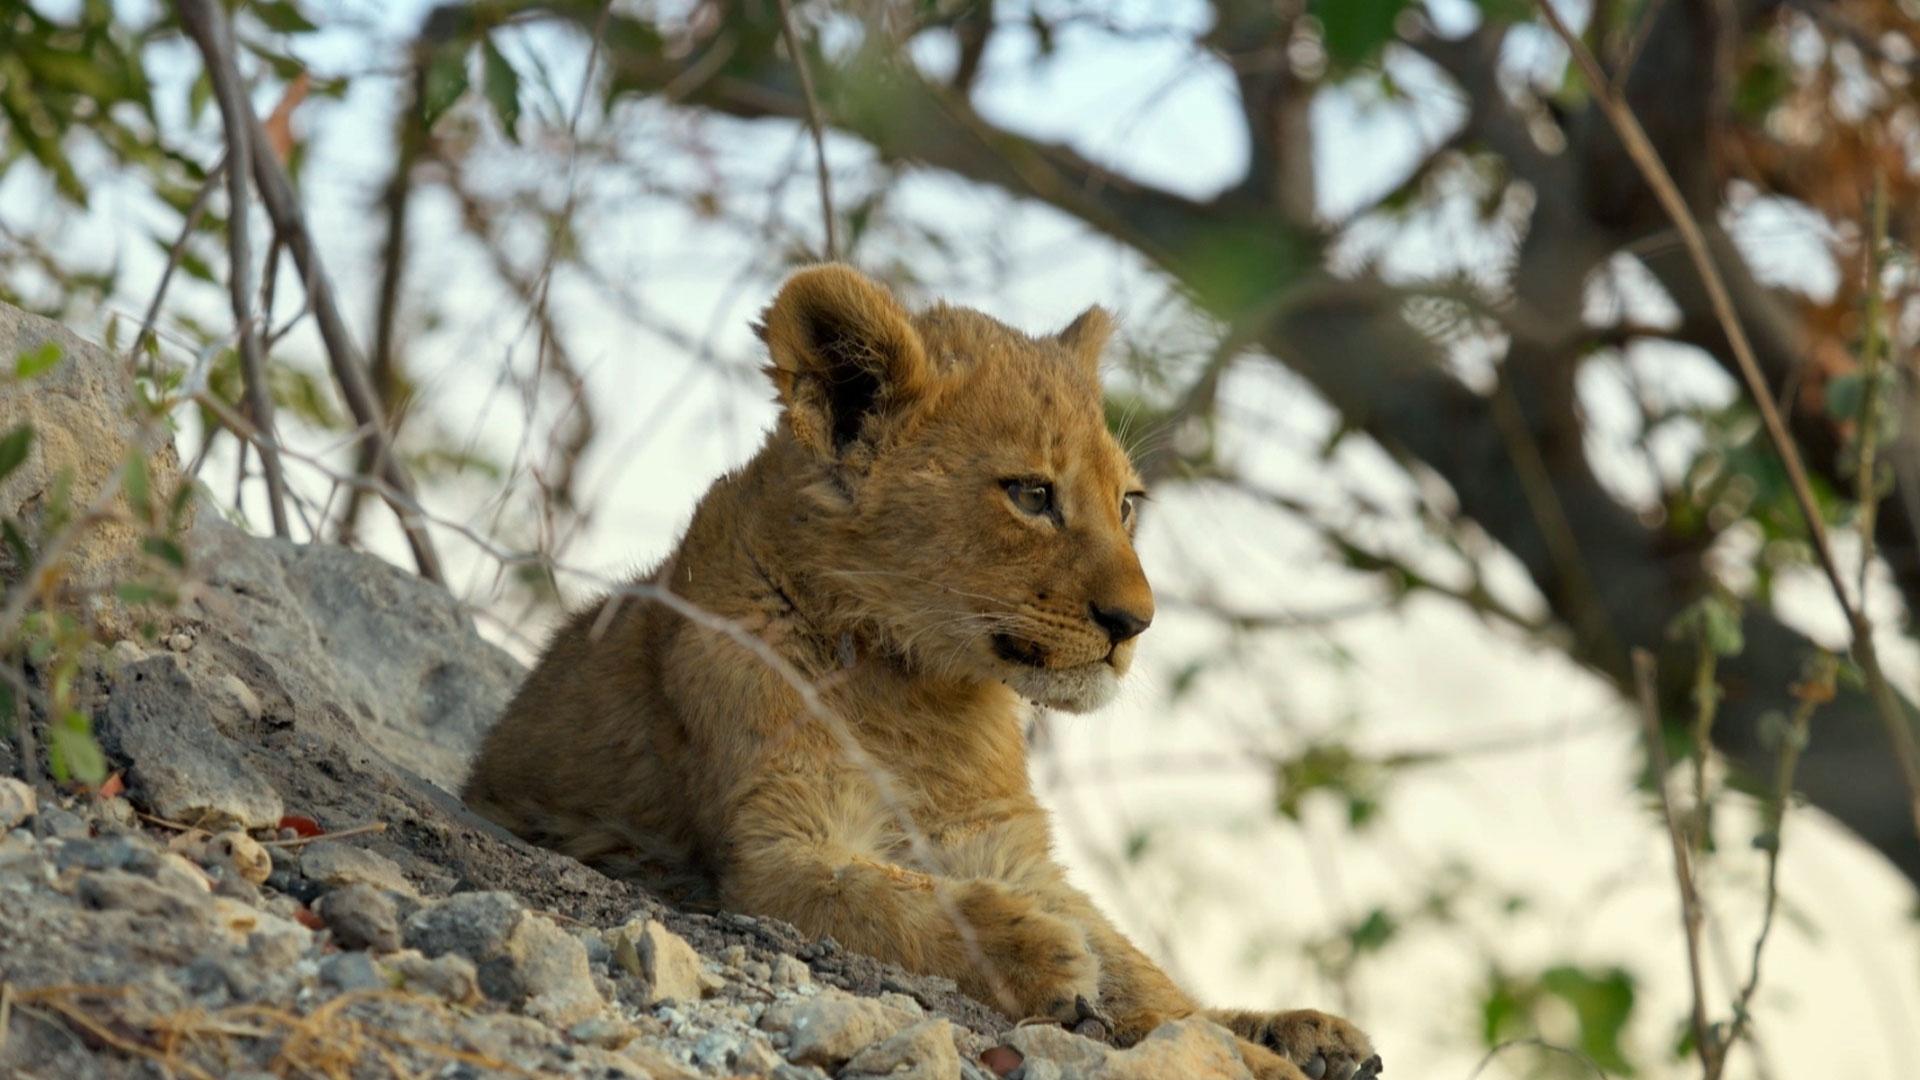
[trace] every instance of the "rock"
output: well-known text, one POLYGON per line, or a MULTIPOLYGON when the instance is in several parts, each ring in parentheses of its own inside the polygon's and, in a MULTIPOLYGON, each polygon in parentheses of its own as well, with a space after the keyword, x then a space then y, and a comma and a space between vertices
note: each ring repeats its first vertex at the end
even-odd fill
POLYGON ((419 910, 406 922, 405 943, 430 958, 454 952, 478 963, 504 955, 507 941, 526 915, 525 904, 511 893, 491 891, 460 893, 419 910))
POLYGON ((75 882, 75 895, 87 906, 96 909, 121 910, 143 915, 155 915, 178 919, 199 918, 208 910, 208 898, 164 887, 152 880, 119 870, 83 873, 75 882))
POLYGON ((639 975, 645 982, 644 1003, 650 1007, 666 1002, 696 1002, 723 983, 706 970, 704 960, 685 940, 655 920, 636 920, 611 932, 611 949, 616 963, 630 974, 639 975))
POLYGON ((77 869, 93 871, 122 870, 148 877, 154 876, 159 869, 162 852, 143 837, 118 836, 114 837, 71 839, 62 842, 54 854, 55 866, 62 871, 77 869))
MULTIPOLYGON (((29 423, 34 431, 27 459, 0 479, 0 516, 27 524, 29 536, 57 486, 64 481, 77 508, 91 504, 109 481, 136 454, 146 460, 153 500, 163 507, 181 484, 178 458, 162 423, 143 435, 130 364, 48 320, 0 304, 0 362, 11 372, 17 357, 48 347, 60 356, 54 367, 26 381, 7 380, 0 388, 0 433, 29 423)), ((135 621, 115 595, 114 585, 149 575, 148 560, 140 550, 141 530, 132 522, 124 496, 114 501, 115 510, 81 533, 64 557, 64 585, 105 639, 131 636, 135 621)), ((9 551, 0 551, 0 580, 11 580, 17 571, 9 551)))
POLYGON ((343 992, 383 988, 387 985, 371 957, 365 953, 356 951, 335 953, 322 959, 319 965, 319 976, 323 984, 343 992))
POLYGON ((759 1024, 765 1030, 783 1032, 789 1036, 788 1058, 797 1063, 831 1068, 839 1066, 870 1045, 887 1039, 916 1022, 917 1017, 872 1000, 859 998, 837 990, 827 990, 814 997, 781 1001, 768 1009, 759 1024))
POLYGON ((806 963, 796 957, 788 955, 780 955, 772 962, 770 983, 777 989, 797 989, 812 985, 812 974, 806 963))
POLYGON ((332 933, 336 943, 345 949, 387 952, 399 948, 402 940, 397 909, 387 895, 370 885, 355 883, 331 891, 317 901, 315 911, 332 933))
POLYGON ((567 1031, 568 1037, 576 1041, 610 1050, 618 1049, 634 1039, 638 1033, 634 1026, 604 1017, 596 1017, 574 1023, 567 1031))
MULTIPOLYGON (((1163 1024, 1131 1048, 1111 1055, 1102 1067, 1088 1074, 1091 1080, 1161 1080, 1168 1077, 1217 1078, 1221 1080, 1252 1080, 1251 1074, 1241 1059, 1232 1036, 1223 1028, 1198 1017, 1163 1024)), ((1066 1076, 1071 1077, 1075 1073, 1063 1069, 1066 1076)))
POLYGON ((212 885, 204 871, 185 857, 175 852, 163 852, 158 857, 158 864, 153 873, 155 881, 168 888, 192 894, 204 894, 212 892, 212 885))
POLYGON ((524 1008, 528 1014, 563 1026, 576 1023, 601 1011, 606 1005, 592 979, 586 951, 579 941, 543 916, 530 915, 523 920, 507 943, 507 952, 526 997, 524 1008))
POLYGON ((284 812, 279 794, 258 772, 251 769, 215 725, 205 701, 175 658, 158 654, 122 668, 109 697, 100 741, 117 757, 130 762, 129 779, 133 798, 159 817, 212 830, 268 828, 277 825, 284 812))
POLYGON ((958 1080, 961 1074, 961 1060, 955 1044, 953 1027, 949 1021, 941 1019, 916 1024, 855 1054, 839 1075, 844 1080, 854 1077, 891 1077, 895 1080, 958 1080))
POLYGON ((379 968, 389 976, 385 981, 404 989, 428 994, 453 1003, 473 1003, 480 998, 480 990, 477 969, 472 961, 454 953, 429 959, 413 949, 404 949, 381 958, 379 968))
POLYGON ((1091 1074, 1115 1052, 1110 1046, 1072 1033, 1052 1024, 1029 1024, 1016 1027, 1006 1038, 1006 1043, 1031 1064, 1037 1061, 1052 1062, 1065 1076, 1079 1076, 1091 1074))
POLYGON ((306 845, 299 858, 299 866, 302 876, 325 887, 336 887, 355 884, 362 884, 407 896, 417 896, 417 890, 395 863, 379 853, 340 841, 325 840, 306 845))
POLYGON ((83 839, 90 836, 91 830, 85 819, 79 815, 56 805, 48 805, 40 808, 34 819, 36 830, 43 836, 65 839, 83 839))
POLYGON ((528 913, 519 898, 504 892, 461 893, 416 912, 406 923, 405 944, 430 957, 452 953, 466 958, 476 965, 479 987, 490 999, 525 1008, 531 1013, 561 1024, 574 1023, 605 1006, 594 982, 584 946, 545 917, 528 913))
POLYGON ((244 832, 230 830, 214 836, 208 843, 205 850, 208 862, 232 873, 239 879, 255 885, 264 883, 272 871, 272 860, 263 846, 244 832))
POLYGON ((191 652, 179 655, 206 687, 207 698, 223 703, 237 725, 250 715, 275 726, 302 726, 345 719, 383 760, 424 778, 447 792, 457 789, 477 740, 498 716, 524 673, 517 661, 477 635, 466 613, 446 591, 377 558, 333 547, 252 537, 208 513, 195 527, 187 543, 190 565, 207 577, 208 595, 197 603, 205 625, 191 652), (251 691, 252 701, 220 690, 229 674, 251 691))
POLYGON ((34 790, 22 781, 9 777, 0 777, 0 833, 4 833, 35 817, 37 801, 34 790))

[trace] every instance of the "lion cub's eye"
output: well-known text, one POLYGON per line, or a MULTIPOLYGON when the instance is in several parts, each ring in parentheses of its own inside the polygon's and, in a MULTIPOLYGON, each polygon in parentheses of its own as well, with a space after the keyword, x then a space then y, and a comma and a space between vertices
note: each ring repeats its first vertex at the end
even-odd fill
POLYGON ((1053 491, 1050 484, 1029 480, 1015 479, 1003 481, 1003 486, 1014 505, 1025 513, 1036 515, 1050 514, 1054 507, 1053 491))
POLYGON ((1138 517, 1141 506, 1147 498, 1146 493, 1137 491, 1126 493, 1123 497, 1121 505, 1121 519, 1123 526, 1132 526, 1138 517))

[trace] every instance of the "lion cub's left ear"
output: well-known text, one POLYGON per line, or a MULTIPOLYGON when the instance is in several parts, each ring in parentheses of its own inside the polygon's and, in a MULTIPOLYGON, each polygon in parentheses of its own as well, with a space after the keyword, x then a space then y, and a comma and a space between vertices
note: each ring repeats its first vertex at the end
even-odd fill
POLYGON ((853 444, 871 436, 873 424, 897 413, 927 392, 934 376, 922 342, 904 310, 887 289, 849 266, 829 264, 802 270, 787 281, 755 329, 770 350, 770 371, 795 437, 825 457, 840 459, 853 444))
POLYGON ((1086 310, 1055 335, 1055 340, 1065 347, 1086 371, 1097 379, 1100 356, 1113 331, 1113 319, 1105 309, 1096 305, 1086 310))

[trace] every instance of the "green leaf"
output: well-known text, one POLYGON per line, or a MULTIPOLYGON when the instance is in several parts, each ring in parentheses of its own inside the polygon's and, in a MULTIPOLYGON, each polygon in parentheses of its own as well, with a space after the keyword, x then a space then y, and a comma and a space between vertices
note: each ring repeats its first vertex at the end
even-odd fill
POLYGON ((468 46, 464 43, 454 42, 437 46, 427 63, 421 102, 422 121, 429 129, 456 102, 464 95, 469 86, 468 61, 468 46))
POLYGON ((13 520, 0 520, 0 538, 15 561, 15 566, 19 568, 30 566, 33 560, 31 548, 13 520))
POLYGON ((1513 23, 1527 20, 1534 10, 1528 0, 1475 0, 1475 4, 1480 10, 1482 17, 1489 22, 1500 23, 1513 23))
POLYGON ((1350 943, 1356 953, 1382 950, 1393 938, 1399 930, 1398 921, 1385 909, 1375 908, 1359 923, 1350 929, 1348 935, 1350 943))
POLYGON ((146 553, 154 556, 177 568, 184 568, 186 564, 186 557, 182 548, 174 541, 160 537, 149 537, 142 541, 142 548, 146 553))
POLYGON ((72 710, 52 726, 49 735, 49 760, 54 776, 62 782, 76 779, 90 785, 100 783, 107 776, 106 759, 92 733, 90 721, 84 713, 72 710))
POLYGON ((151 485, 146 457, 136 449, 128 459, 123 471, 123 488, 128 504, 140 519, 146 521, 152 519, 151 485))
POLYGON ((47 341, 35 349, 20 354, 16 361, 15 375, 22 380, 30 379, 55 367, 63 357, 63 350, 57 342, 47 341))
POLYGON ((1395 22, 1409 0, 1313 0, 1309 9, 1321 22, 1323 44, 1329 56, 1337 66, 1351 67, 1369 60, 1395 36, 1395 22))
POLYGON ((1609 1074, 1630 1075, 1635 1071, 1624 1056, 1620 1041, 1635 1005, 1635 990, 1633 976, 1622 968, 1615 967, 1591 971, 1571 966, 1557 966, 1542 972, 1540 987, 1573 1008, 1580 1030, 1579 1048, 1598 1066, 1609 1074))
POLYGON ((213 98, 213 87, 210 75, 204 69, 190 86, 188 98, 188 118, 195 121, 199 118, 213 98))
POLYGON ((498 118, 504 133, 509 140, 517 143, 517 123, 520 111, 518 74, 489 38, 482 42, 483 64, 483 92, 498 118))
POLYGON ((284 33, 303 33, 315 31, 318 27, 303 15, 291 0, 256 0, 248 9, 271 30, 284 33))
POLYGON ((0 479, 3 479, 24 462, 28 454, 33 434, 31 423, 22 423, 0 438, 0 479))

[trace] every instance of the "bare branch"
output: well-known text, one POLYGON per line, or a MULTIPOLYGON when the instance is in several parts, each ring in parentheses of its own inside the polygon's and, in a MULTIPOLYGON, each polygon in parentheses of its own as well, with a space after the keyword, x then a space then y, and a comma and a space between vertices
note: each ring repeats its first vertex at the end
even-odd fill
POLYGON ((839 259, 836 225, 820 108, 814 86, 807 52, 803 49, 796 30, 789 0, 778 0, 784 38, 803 91, 807 119, 815 146, 818 187, 824 233, 825 255, 828 262, 839 259))
MULTIPOLYGON (((326 349, 331 370, 354 419, 377 449, 378 471, 391 491, 412 500, 414 487, 409 471, 393 451, 378 399, 374 396, 361 354, 348 331, 289 178, 275 154, 266 152, 253 155, 253 169, 262 199, 302 279, 326 349)), ((437 583, 444 583, 444 572, 437 552, 422 520, 406 510, 404 502, 388 497, 404 530, 421 576, 437 583)), ((255 146, 268 145, 257 118, 252 120, 255 146)))
MULTIPOLYGON (((247 410, 256 424, 270 436, 275 430, 272 399, 266 382, 265 365, 253 312, 252 256, 249 233, 249 186, 253 153, 271 154, 265 139, 253 144, 252 126, 256 121, 239 75, 231 32, 223 10, 209 0, 176 0, 182 22, 203 56, 221 112, 228 145, 226 174, 228 192, 229 290, 237 331, 247 410)), ((276 441, 271 438, 260 447, 262 471, 267 487, 271 519, 276 537, 289 538, 285 481, 276 441)))
POLYGON ((129 357, 137 357, 154 337, 158 316, 174 274, 180 264, 188 244, 203 217, 212 192, 219 186, 229 162, 223 156, 208 173, 184 215, 180 233, 168 251, 167 260, 129 352, 129 357))
POLYGON ((1688 846, 1667 791, 1668 761, 1659 709, 1656 664, 1652 654, 1637 648, 1633 654, 1639 709, 1648 746, 1650 777, 1661 809, 1672 850, 1675 875, 1679 890, 1692 996, 1690 1020, 1697 1053, 1708 1076, 1716 1075, 1720 1052, 1706 1018, 1705 992, 1700 955, 1700 932, 1703 919, 1702 907, 1691 870, 1688 846))

